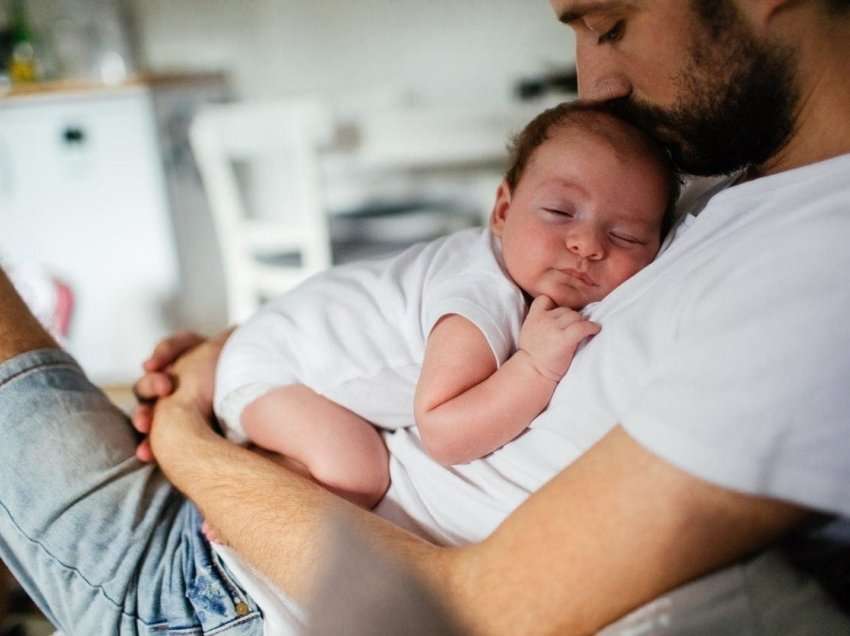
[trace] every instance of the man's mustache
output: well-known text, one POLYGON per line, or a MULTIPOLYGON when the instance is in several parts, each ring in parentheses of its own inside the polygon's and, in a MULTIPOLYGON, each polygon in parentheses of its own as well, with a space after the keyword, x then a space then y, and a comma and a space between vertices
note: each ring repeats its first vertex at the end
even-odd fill
POLYGON ((647 104, 638 103, 632 97, 623 97, 612 100, 606 104, 614 115, 643 130, 654 137, 663 144, 667 144, 671 140, 659 138, 657 133, 661 129, 675 129, 674 123, 669 113, 658 107, 647 104))
POLYGON ((629 97, 614 99, 608 105, 612 113, 648 134, 666 149, 676 169, 684 173, 693 174, 715 174, 713 167, 706 167, 700 163, 703 159, 699 158, 697 163, 693 163, 697 157, 688 143, 698 134, 678 114, 653 105, 640 103, 629 97))

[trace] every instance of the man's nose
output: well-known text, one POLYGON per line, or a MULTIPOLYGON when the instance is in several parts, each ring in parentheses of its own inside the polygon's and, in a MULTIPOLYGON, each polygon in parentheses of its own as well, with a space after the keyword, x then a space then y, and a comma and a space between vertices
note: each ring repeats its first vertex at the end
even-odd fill
POLYGON ((622 68, 612 58, 611 48, 596 43, 596 36, 591 33, 577 33, 576 56, 579 98, 590 101, 605 101, 625 97, 632 93, 632 85, 622 68))
POLYGON ((604 244, 596 229, 592 228, 577 228, 569 234, 566 241, 567 249, 578 257, 589 260, 599 260, 605 256, 604 244))

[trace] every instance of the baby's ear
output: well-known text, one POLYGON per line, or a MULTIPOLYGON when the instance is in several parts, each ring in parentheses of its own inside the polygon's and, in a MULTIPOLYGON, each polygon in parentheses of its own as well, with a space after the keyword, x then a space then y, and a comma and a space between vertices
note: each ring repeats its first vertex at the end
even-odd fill
POLYGON ((496 199, 490 217, 490 228, 493 234, 500 237, 503 232, 505 223, 510 209, 512 193, 510 187, 504 179, 500 184, 497 190, 496 199))

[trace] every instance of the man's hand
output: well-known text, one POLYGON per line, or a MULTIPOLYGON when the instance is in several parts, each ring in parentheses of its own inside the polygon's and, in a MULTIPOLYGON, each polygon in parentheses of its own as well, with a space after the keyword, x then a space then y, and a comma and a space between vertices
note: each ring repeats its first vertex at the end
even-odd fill
POLYGON ((527 353, 537 371, 554 382, 558 382, 568 370, 576 350, 583 340, 598 333, 602 327, 583 318, 578 312, 566 307, 558 307, 550 297, 542 295, 535 298, 531 305, 527 316, 522 326, 519 339, 519 349, 527 353))
POLYGON ((170 367, 173 390, 170 395, 158 399, 154 409, 153 418, 149 436, 151 453, 168 476, 167 461, 184 459, 186 445, 202 438, 220 439, 211 426, 213 411, 213 396, 216 365, 225 342, 230 335, 228 331, 197 345, 178 358, 170 367))
POLYGON ((184 404, 193 407, 200 414, 206 417, 211 417, 213 412, 213 395, 216 365, 222 349, 231 332, 228 330, 195 346, 177 359, 170 367, 170 374, 172 379, 173 391, 167 399, 172 400, 178 400, 184 404))
POLYGON ((136 457, 142 461, 149 462, 154 460, 148 437, 153 421, 154 408, 157 401, 172 394, 178 386, 178 373, 184 374, 184 383, 189 383, 188 389, 191 389, 193 383, 209 384, 209 395, 211 396, 211 380, 206 376, 213 373, 217 356, 210 362, 209 356, 212 351, 218 352, 231 331, 229 330, 210 341, 203 336, 190 332, 180 332, 158 343, 150 357, 142 363, 145 374, 133 386, 133 391, 139 402, 132 414, 132 422, 137 431, 146 436, 136 450, 136 457), (212 343, 212 349, 206 351, 206 363, 192 362, 193 367, 204 377, 191 380, 186 376, 189 364, 178 362, 189 352, 208 342, 212 343), (209 368, 204 368, 205 363, 209 368))

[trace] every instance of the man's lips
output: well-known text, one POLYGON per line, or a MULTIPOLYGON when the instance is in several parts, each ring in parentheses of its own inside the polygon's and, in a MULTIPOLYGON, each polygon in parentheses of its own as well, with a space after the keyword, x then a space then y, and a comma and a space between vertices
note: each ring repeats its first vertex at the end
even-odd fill
POLYGON ((590 287, 595 287, 599 285, 587 274, 570 268, 558 270, 563 273, 573 278, 578 280, 586 285, 590 287))

